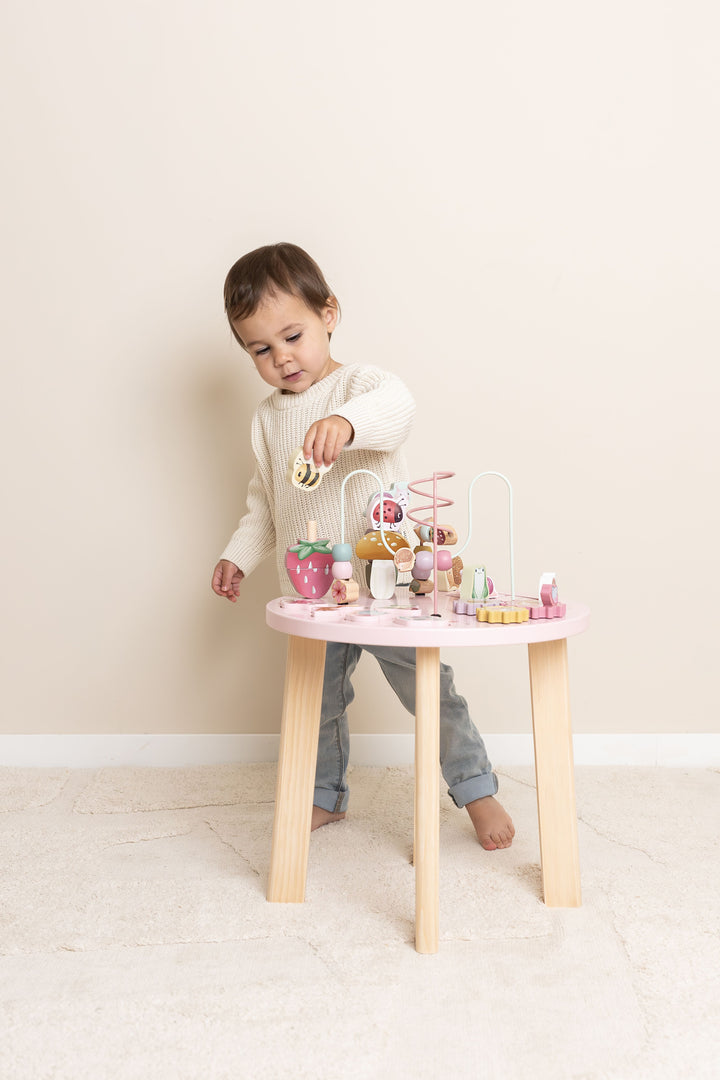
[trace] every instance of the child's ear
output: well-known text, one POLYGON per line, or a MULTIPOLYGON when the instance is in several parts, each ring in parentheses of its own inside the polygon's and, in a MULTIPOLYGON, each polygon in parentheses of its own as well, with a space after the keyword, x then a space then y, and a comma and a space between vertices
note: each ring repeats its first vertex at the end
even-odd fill
POLYGON ((328 334, 332 333, 336 327, 339 319, 339 306, 335 296, 330 296, 327 300, 323 315, 328 334))

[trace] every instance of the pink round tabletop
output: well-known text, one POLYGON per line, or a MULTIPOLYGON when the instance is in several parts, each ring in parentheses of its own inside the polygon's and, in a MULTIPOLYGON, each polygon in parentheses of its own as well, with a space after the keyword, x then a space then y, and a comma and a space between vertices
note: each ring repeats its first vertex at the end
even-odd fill
MULTIPOLYGON (((415 647, 488 646, 532 643, 562 639, 582 633, 589 626, 590 612, 587 606, 576 603, 567 603, 565 617, 532 619, 522 623, 480 623, 475 615, 455 614, 452 602, 458 599, 457 595, 441 593, 438 598, 439 618, 433 615, 432 596, 416 598, 398 594, 393 600, 377 601, 368 596, 351 605, 341 606, 321 601, 307 601, 297 597, 283 597, 272 600, 266 605, 266 621, 271 628, 293 636, 359 644, 415 647)), ((518 599, 515 606, 523 606, 522 600, 518 599)))

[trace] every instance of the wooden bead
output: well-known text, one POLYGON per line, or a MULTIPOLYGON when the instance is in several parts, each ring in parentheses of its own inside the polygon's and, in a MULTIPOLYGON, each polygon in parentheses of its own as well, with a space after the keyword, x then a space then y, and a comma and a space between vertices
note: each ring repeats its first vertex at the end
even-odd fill
POLYGON ((333 582, 332 591, 332 598, 339 604, 347 604, 356 601, 359 596, 359 586, 354 580, 345 580, 337 579, 333 582))

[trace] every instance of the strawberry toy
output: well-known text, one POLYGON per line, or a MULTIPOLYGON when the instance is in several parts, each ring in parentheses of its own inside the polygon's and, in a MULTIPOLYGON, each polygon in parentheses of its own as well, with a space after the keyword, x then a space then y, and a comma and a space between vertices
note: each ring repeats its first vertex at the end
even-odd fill
POLYGON ((299 539, 296 545, 289 547, 286 551, 285 565, 292 585, 301 596, 311 599, 320 599, 326 594, 333 582, 331 571, 333 557, 327 539, 317 539, 317 526, 315 521, 308 521, 307 539, 299 539))

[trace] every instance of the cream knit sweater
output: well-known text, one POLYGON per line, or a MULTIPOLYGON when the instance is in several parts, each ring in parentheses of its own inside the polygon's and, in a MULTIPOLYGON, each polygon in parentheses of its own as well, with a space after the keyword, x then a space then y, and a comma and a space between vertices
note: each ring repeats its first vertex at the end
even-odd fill
MULTIPOLYGON (((318 521, 318 537, 328 538, 330 545, 341 541, 340 489, 343 480, 353 469, 371 469, 381 480, 385 490, 393 481, 410 479, 401 448, 411 429, 415 411, 414 399, 399 378, 374 366, 343 365, 301 394, 284 394, 277 389, 260 404, 252 420, 251 441, 257 467, 249 485, 246 512, 221 557, 232 562, 247 575, 274 550, 282 593, 291 591, 284 560, 286 549, 305 536, 308 519, 318 521), (292 451, 302 446, 306 432, 314 421, 336 414, 348 419, 354 430, 354 438, 322 481, 317 491, 307 492, 295 488, 286 480, 292 451)), ((368 527, 364 516, 369 498, 379 487, 371 476, 362 474, 350 480, 345 489, 345 541, 354 544, 368 527)), ((364 586, 364 565, 353 557, 355 579, 364 586)))

